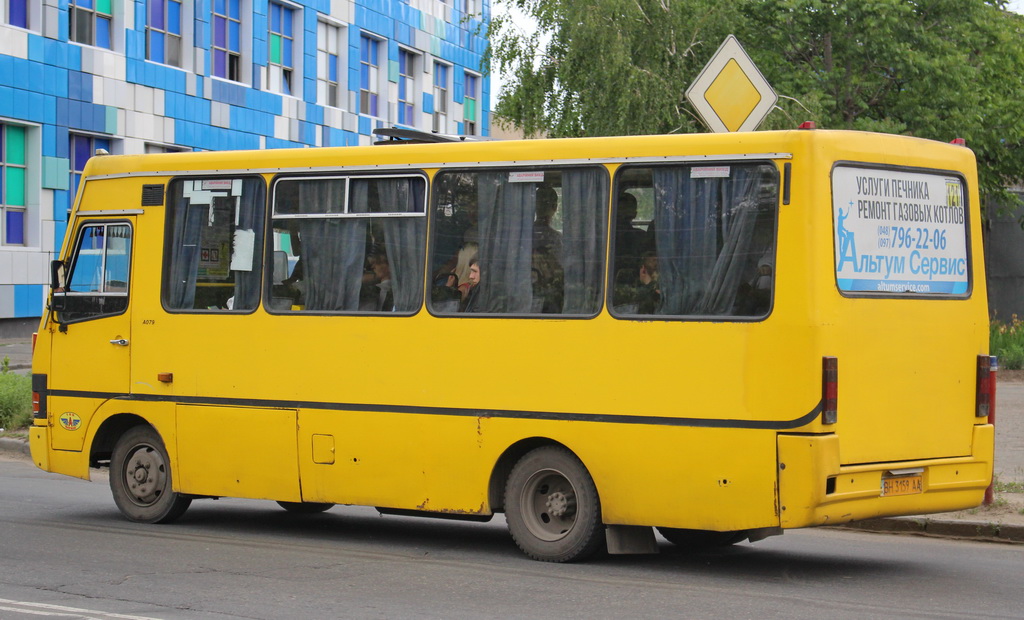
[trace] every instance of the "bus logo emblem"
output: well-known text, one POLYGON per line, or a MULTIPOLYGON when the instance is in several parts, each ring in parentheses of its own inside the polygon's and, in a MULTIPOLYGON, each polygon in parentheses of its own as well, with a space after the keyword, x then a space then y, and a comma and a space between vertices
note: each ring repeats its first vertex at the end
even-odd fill
POLYGON ((59 420, 60 424, 65 430, 74 431, 78 430, 81 424, 81 419, 76 413, 70 412, 66 412, 60 416, 59 420))

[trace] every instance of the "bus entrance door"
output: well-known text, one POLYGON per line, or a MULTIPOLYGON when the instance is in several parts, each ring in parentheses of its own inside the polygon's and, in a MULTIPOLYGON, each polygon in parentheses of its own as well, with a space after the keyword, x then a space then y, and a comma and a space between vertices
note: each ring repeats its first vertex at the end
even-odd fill
POLYGON ((134 218, 120 217, 116 219, 93 218, 82 221, 73 237, 75 244, 73 253, 65 263, 66 277, 62 288, 53 292, 52 303, 57 330, 51 339, 51 362, 48 383, 50 394, 49 408, 55 418, 52 422, 52 449, 81 451, 86 433, 82 421, 91 419, 92 412, 105 401, 128 393, 130 384, 131 316, 129 302, 129 278, 134 218))

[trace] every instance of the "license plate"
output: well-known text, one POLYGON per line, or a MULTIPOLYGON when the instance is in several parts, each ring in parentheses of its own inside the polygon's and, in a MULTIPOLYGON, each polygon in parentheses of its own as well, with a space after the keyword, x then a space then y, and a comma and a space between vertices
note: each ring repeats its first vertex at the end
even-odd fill
POLYGON ((905 476, 885 478, 882 479, 881 496, 894 496, 918 494, 923 492, 922 475, 913 475, 911 476, 905 476))

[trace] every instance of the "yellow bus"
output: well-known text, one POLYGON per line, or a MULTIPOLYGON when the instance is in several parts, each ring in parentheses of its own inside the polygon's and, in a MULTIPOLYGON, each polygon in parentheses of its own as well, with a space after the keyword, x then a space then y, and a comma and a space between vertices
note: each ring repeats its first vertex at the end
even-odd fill
POLYGON ((441 142, 343 148, 94 157, 82 179, 34 352, 33 379, 38 406, 31 432, 31 454, 41 469, 87 479, 92 467, 109 467, 113 498, 126 519, 164 523, 180 517, 195 498, 232 497, 274 500, 290 512, 319 512, 338 504, 365 505, 390 513, 484 520, 503 512, 513 539, 527 556, 546 561, 580 560, 605 547, 614 554, 656 551, 655 529, 680 547, 707 547, 763 538, 786 529, 978 506, 991 479, 994 433, 987 416, 993 388, 976 164, 969 148, 910 137, 808 129, 779 132, 494 142, 441 142))

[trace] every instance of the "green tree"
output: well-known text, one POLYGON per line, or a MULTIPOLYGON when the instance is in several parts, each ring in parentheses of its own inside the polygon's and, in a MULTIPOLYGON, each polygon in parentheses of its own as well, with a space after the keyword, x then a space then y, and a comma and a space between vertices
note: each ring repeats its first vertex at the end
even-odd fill
MULTIPOLYGON (((1005 12, 1003 0, 930 0, 922 3, 899 0, 863 0, 828 2, 817 0, 762 0, 746 2, 743 41, 760 69, 778 92, 789 97, 779 107, 798 117, 796 102, 805 102, 820 127, 899 133, 945 141, 963 137, 978 156, 980 183, 985 194, 1002 194, 1002 189, 1024 174, 1024 17, 1005 12)), ((782 114, 777 114, 765 125, 775 128, 787 126, 782 114)))
POLYGON ((978 157, 983 192, 998 193, 1024 170, 1024 18, 1004 11, 1005 0, 853 0, 830 2, 819 0, 738 0, 729 3, 701 0, 501 0, 536 19, 537 31, 522 33, 508 20, 495 20, 491 33, 491 53, 497 67, 509 80, 495 111, 500 118, 532 135, 589 136, 705 131, 684 99, 684 92, 728 33, 735 34, 782 99, 762 128, 790 128, 804 120, 815 120, 820 127, 901 133, 945 141, 964 137, 978 157))
POLYGON ((491 54, 506 79, 507 89, 495 109, 497 115, 531 135, 541 134, 556 137, 595 135, 626 135, 700 131, 702 126, 687 110, 682 94, 739 17, 733 4, 708 0, 507 0, 509 4, 535 19, 538 29, 528 33, 518 30, 510 20, 495 20, 491 25, 491 54))

